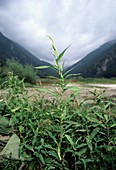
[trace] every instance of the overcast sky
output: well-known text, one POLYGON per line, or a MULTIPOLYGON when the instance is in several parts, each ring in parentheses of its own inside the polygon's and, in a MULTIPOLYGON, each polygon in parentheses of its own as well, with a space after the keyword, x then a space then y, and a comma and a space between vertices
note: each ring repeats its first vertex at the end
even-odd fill
POLYGON ((45 35, 50 35, 54 40, 57 48, 59 52, 60 52, 70 44, 71 46, 66 53, 63 59, 64 59, 66 65, 70 65, 84 57, 84 56, 104 43, 108 41, 116 38, 116 0, 0 0, 0 31, 9 38, 20 44, 35 54, 38 58, 52 62, 53 58, 50 52, 50 40, 45 35))

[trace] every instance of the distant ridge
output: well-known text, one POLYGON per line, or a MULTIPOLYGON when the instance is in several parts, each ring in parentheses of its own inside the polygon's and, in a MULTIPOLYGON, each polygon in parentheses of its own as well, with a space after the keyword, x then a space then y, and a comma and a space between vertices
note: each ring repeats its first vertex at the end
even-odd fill
POLYGON ((75 67, 70 73, 74 74, 81 73, 81 76, 86 77, 103 77, 107 78, 116 77, 116 40, 111 40, 113 41, 106 42, 106 43, 102 45, 98 48, 90 53, 85 57, 81 60, 70 67, 68 69, 75 67))
MULTIPOLYGON (((44 61, 38 59, 37 57, 30 53, 30 52, 20 45, 4 36, 0 31, 0 63, 2 63, 8 59, 13 58, 17 60, 22 64, 24 65, 25 64, 30 64, 34 66, 43 65, 50 65, 50 64, 44 61)), ((42 57, 41 54, 40 57, 42 57)))
MULTIPOLYGON (((42 60, 39 59, 26 49, 17 43, 9 39, 0 32, 0 66, 4 66, 7 59, 12 59, 16 60, 23 65, 24 65, 28 64, 34 66, 34 67, 38 66, 42 66, 45 65, 50 66, 51 64, 42 60)), ((49 75, 53 75, 56 73, 51 69, 44 69, 46 70, 42 70, 41 73, 42 76, 49 75)), ((41 53, 38 57, 42 58, 41 53)))

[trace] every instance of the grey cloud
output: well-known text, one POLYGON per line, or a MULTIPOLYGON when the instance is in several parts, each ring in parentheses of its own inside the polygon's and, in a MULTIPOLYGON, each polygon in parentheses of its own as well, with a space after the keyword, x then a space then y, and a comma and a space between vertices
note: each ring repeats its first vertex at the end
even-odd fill
POLYGON ((9 4, 9 0, 0 0, 0 8, 4 8, 5 7, 9 4))
POLYGON ((21 0, 19 1, 15 0, 0 0, 0 30, 7 36, 18 43, 22 45, 38 56, 41 53, 44 59, 52 62, 53 60, 49 51, 50 46, 50 42, 46 36, 48 34, 52 36, 58 49, 60 52, 70 44, 72 44, 70 48, 66 53, 64 57, 65 62, 67 65, 72 64, 82 58, 87 54, 107 41, 111 40, 116 38, 116 11, 115 9, 116 5, 116 1, 106 0, 89 0, 91 1, 85 0, 58 0, 60 1, 54 0, 21 0))

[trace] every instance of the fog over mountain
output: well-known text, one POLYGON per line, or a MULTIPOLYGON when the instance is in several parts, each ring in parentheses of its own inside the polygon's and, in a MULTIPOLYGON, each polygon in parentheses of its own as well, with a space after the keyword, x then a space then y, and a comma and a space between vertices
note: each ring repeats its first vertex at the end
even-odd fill
POLYGON ((13 0, 0 0, 0 30, 4 35, 23 46, 39 58, 40 54, 45 57, 39 59, 47 60, 45 61, 53 62, 53 59, 49 51, 50 45, 50 40, 45 36, 48 35, 52 36, 59 51, 60 52, 70 44, 72 44, 64 56, 64 60, 66 65, 70 65, 78 61, 84 57, 89 53, 100 46, 106 42, 116 38, 116 9, 115 11, 116 4, 115 0, 82 0, 19 0, 21 1, 13 0))

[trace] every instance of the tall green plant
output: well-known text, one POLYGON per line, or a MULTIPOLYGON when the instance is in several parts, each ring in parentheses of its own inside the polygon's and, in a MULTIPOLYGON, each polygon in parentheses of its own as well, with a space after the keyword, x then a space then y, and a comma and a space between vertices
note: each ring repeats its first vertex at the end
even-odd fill
MULTIPOLYGON (((51 49, 52 54, 54 57, 54 64, 51 68, 56 71, 59 76, 58 78, 54 77, 51 77, 57 79, 58 85, 59 83, 60 88, 57 92, 57 93, 50 92, 48 89, 44 88, 40 88, 38 89, 50 93, 57 98, 57 110, 58 128, 57 126, 58 131, 56 132, 58 133, 56 136, 53 131, 52 133, 48 131, 48 134, 53 140, 56 145, 57 149, 57 154, 59 158, 60 163, 62 168, 66 168, 65 165, 66 163, 64 158, 65 156, 65 152, 63 148, 62 150, 63 141, 67 140, 71 145, 73 148, 73 149, 75 148, 74 145, 73 139, 67 133, 66 135, 65 126, 67 126, 66 122, 69 116, 68 114, 67 116, 67 110, 68 112, 67 106, 74 97, 75 99, 75 97, 79 91, 77 88, 73 87, 67 87, 68 83, 67 78, 68 78, 73 75, 69 75, 70 70, 64 73, 64 63, 61 64, 61 60, 63 56, 67 50, 70 46, 70 45, 64 50, 59 54, 54 44, 54 43, 53 39, 49 36, 48 36, 51 41, 51 46, 50 51, 51 49), (63 99, 64 92, 69 89, 73 91, 73 95, 72 95, 66 100, 63 99), (59 138, 56 138, 56 137, 58 134, 59 138)), ((50 68, 48 67, 50 66, 43 66, 39 67, 35 67, 38 69, 50 68)), ((75 169, 76 167, 76 162, 75 164, 75 169)))

